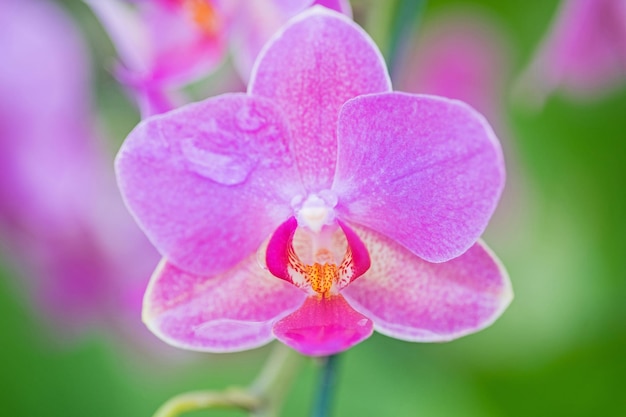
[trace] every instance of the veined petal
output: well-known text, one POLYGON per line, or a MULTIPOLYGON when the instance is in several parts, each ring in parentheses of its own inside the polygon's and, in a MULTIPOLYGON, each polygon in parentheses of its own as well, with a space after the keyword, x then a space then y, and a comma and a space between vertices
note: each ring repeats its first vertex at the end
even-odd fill
POLYGON ((340 199, 336 209, 341 218, 366 226, 400 242, 416 255, 431 262, 442 262, 460 255, 472 246, 484 230, 495 208, 504 185, 504 164, 501 148, 491 128, 482 116, 462 102, 437 97, 399 93, 385 93, 358 97, 345 104, 339 117, 338 136, 339 144, 337 170, 333 188, 340 199))
POLYGON ((275 322, 300 306, 304 302, 305 294, 293 286, 273 277, 259 266, 256 260, 256 255, 251 255, 233 269, 215 277, 206 277, 185 272, 163 260, 153 275, 144 298, 143 321, 161 339, 174 346, 187 349, 214 352, 228 352, 244 350, 261 346, 273 340, 272 327, 275 322))
POLYGON ((372 259, 372 269, 341 292, 352 306, 372 320, 376 331, 395 338, 410 341, 427 342, 448 341, 482 329, 493 323, 503 312, 512 300, 513 295, 508 275, 498 260, 482 242, 477 243, 461 256, 444 263, 429 263, 419 258, 398 244, 379 234, 363 228, 355 229, 370 251, 372 259))
POLYGON ((373 332, 372 321, 353 309, 340 294, 329 297, 310 296, 298 310, 276 323, 274 327, 274 333, 277 339, 303 354, 314 356, 322 356, 334 354, 345 350, 369 337, 373 332))
POLYGON ((227 94, 181 108, 169 113, 146 119, 132 131, 122 147, 116 159, 118 182, 126 203, 141 227, 163 256, 175 265, 189 272, 209 276, 215 275, 233 267, 249 254, 257 250, 260 245, 291 212, 290 201, 293 196, 302 193, 298 175, 289 147, 289 133, 280 112, 268 101, 262 98, 252 98, 243 94, 227 94))
POLYGON ((369 37, 363 30, 345 16, 320 6, 314 6, 293 19, 268 43, 260 54, 252 73, 248 91, 253 95, 270 98, 281 107, 287 116, 291 130, 296 161, 304 184, 308 191, 318 191, 330 187, 334 173, 337 151, 336 127, 340 108, 347 100, 362 94, 389 91, 391 87, 382 56, 369 37))

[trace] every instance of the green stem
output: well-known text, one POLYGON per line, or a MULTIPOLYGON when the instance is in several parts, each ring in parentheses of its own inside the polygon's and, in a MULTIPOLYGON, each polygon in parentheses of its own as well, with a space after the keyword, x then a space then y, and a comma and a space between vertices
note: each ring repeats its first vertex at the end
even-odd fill
POLYGON ((233 388, 221 392, 213 391, 202 391, 185 393, 174 397, 169 400, 159 408, 153 417, 175 417, 186 412, 198 410, 220 408, 236 408, 247 411, 251 411, 260 407, 262 401, 256 396, 252 395, 244 390, 233 388))
POLYGON ((231 388, 221 391, 199 391, 180 394, 170 399, 157 410, 153 417, 177 417, 184 413, 194 411, 221 408, 238 409, 249 412, 252 417, 276 417, 284 398, 300 364, 302 357, 292 350, 281 344, 276 344, 275 347, 259 375, 249 388, 231 388))
POLYGON ((398 0, 384 0, 382 1, 371 0, 367 1, 363 1, 361 5, 364 15, 363 27, 378 46, 387 61, 390 51, 392 34, 390 29, 394 19, 394 13, 396 9, 398 0))
POLYGON ((320 382, 317 395, 312 414, 313 417, 326 417, 330 416, 330 410, 332 402, 332 397, 335 390, 337 369, 337 364, 340 356, 337 353, 336 355, 332 355, 325 358, 320 378, 320 382))
POLYGON ((389 40, 389 48, 387 58, 387 62, 389 70, 392 75, 392 80, 396 69, 407 46, 425 7, 426 0, 399 0, 396 5, 395 13, 391 22, 391 26, 388 28, 390 33, 389 40))
POLYGON ((356 16, 362 21, 364 27, 382 52, 393 80, 394 73, 397 65, 402 64, 402 59, 408 45, 411 40, 412 34, 420 20, 426 4, 426 0, 362 0, 355 4, 355 10, 360 15, 356 16))
POLYGON ((249 389, 250 393, 255 393, 263 398, 264 402, 263 406, 253 411, 252 416, 257 417, 271 417, 278 416, 283 400, 292 384, 291 383, 295 376, 304 358, 299 354, 281 343, 276 343, 272 353, 261 371, 249 389))

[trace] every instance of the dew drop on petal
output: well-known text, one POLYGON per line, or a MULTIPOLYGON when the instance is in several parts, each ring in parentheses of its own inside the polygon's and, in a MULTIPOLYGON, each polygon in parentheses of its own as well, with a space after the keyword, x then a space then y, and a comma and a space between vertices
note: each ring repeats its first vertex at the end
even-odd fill
POLYGON ((287 144, 288 134, 267 109, 256 103, 249 103, 242 106, 237 113, 235 117, 236 128, 246 136, 250 136, 247 141, 249 148, 245 151, 250 155, 256 157, 263 166, 273 168, 280 165, 284 165, 288 166, 292 164, 291 156, 287 144))
POLYGON ((237 127, 243 131, 248 132, 255 132, 266 126, 267 122, 265 118, 260 112, 256 110, 255 106, 251 104, 242 106, 240 110, 236 113, 236 121, 237 127))
POLYGON ((181 144, 182 153, 189 163, 189 168, 198 174, 202 176, 224 185, 236 185, 245 182, 249 175, 256 166, 256 161, 244 155, 236 154, 227 155, 198 147, 193 138, 184 138, 181 144))

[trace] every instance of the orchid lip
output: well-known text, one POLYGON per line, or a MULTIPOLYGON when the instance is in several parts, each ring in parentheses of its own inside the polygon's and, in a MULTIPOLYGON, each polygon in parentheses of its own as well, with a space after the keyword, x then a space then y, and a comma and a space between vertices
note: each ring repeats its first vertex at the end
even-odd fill
POLYGON ((273 275, 294 285, 311 295, 317 295, 321 298, 327 298, 337 294, 354 280, 366 272, 370 265, 370 259, 367 249, 356 234, 345 224, 336 218, 331 225, 325 225, 317 232, 306 226, 302 226, 294 216, 279 226, 271 237, 265 250, 265 257, 267 268, 273 275))

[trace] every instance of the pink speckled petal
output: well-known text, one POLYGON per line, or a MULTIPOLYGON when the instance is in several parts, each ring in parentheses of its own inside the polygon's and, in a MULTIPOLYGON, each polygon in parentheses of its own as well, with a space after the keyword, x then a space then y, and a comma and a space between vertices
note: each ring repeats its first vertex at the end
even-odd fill
POLYGON ((483 243, 477 243, 461 256, 447 262, 435 264, 424 261, 393 241, 367 229, 355 228, 368 248, 372 258, 372 267, 367 273, 344 289, 342 293, 351 305, 373 321, 375 330, 389 336, 403 340, 425 342, 448 341, 487 327, 500 316, 512 300, 513 295, 508 275, 498 260, 483 243))
POLYGON ((412 95, 401 93, 387 93, 359 97, 346 103, 340 116, 338 130, 339 144, 337 172, 333 188, 339 197, 337 212, 345 219, 369 227, 401 243, 418 256, 432 262, 441 262, 460 255, 472 246, 484 230, 495 208, 504 184, 504 163, 500 146, 491 128, 482 116, 462 102, 431 96, 412 95))
POLYGON ((273 340, 272 326, 278 320, 301 306, 306 296, 303 292, 293 286, 273 277, 258 265, 255 253, 233 269, 215 277, 205 277, 184 272, 164 260, 155 271, 144 297, 143 320, 150 329, 160 338, 174 346, 187 349, 214 352, 228 352, 244 350, 261 346, 273 340))
POLYGON ((290 201, 293 196, 302 193, 297 171, 288 146, 288 132, 280 113, 266 99, 249 97, 244 94, 226 94, 145 120, 132 131, 117 156, 116 165, 119 186, 127 204, 140 226, 160 252, 173 264, 191 273, 211 276, 231 268, 258 247, 291 213, 290 201))
POLYGON ((317 191, 330 187, 335 170, 337 141, 336 136, 337 121, 340 108, 347 100, 362 94, 389 91, 390 83, 382 56, 366 33, 347 17, 320 6, 314 6, 293 19, 269 42, 261 53, 252 74, 248 91, 253 95, 271 98, 281 107, 287 116, 291 129, 296 159, 305 187, 310 191, 317 191))
POLYGON ((322 356, 334 354, 345 350, 368 338, 372 333, 373 329, 371 320, 354 310, 341 295, 336 295, 329 298, 322 298, 318 296, 308 297, 300 309, 276 323, 274 327, 274 333, 277 339, 303 354, 314 356, 322 356))

